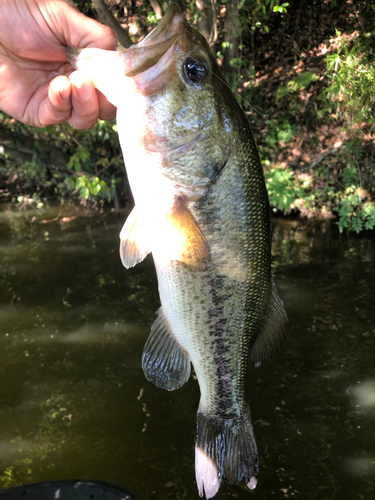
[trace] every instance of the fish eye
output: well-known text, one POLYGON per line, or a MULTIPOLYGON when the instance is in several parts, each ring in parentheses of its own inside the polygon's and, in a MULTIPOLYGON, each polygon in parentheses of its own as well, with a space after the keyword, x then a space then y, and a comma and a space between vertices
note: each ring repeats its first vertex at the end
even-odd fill
POLYGON ((207 73, 206 67, 204 65, 201 61, 197 59, 192 57, 188 57, 184 63, 184 70, 185 76, 187 80, 193 83, 198 83, 202 82, 205 78, 207 73))

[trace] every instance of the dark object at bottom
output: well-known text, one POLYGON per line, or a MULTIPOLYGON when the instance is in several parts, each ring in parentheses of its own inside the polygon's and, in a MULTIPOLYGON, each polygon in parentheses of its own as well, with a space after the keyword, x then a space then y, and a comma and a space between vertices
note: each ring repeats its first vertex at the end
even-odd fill
POLYGON ((141 500, 125 490, 113 486, 109 484, 91 481, 69 480, 59 480, 46 482, 30 484, 4 490, 0 490, 0 500, 141 500))

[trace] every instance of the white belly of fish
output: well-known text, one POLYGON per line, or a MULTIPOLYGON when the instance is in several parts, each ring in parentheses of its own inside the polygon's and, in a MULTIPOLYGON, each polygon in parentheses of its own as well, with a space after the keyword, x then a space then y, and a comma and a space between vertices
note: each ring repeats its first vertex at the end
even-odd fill
POLYGON ((212 371, 214 367, 211 361, 213 347, 209 337, 211 324, 211 319, 209 314, 210 302, 209 292, 207 288, 207 271, 196 270, 177 262, 171 262, 167 264, 160 264, 158 256, 154 254, 154 258, 157 274, 162 311, 170 328, 170 332, 193 365, 200 385, 201 397, 200 407, 210 406, 210 400, 215 391, 215 375, 212 371))

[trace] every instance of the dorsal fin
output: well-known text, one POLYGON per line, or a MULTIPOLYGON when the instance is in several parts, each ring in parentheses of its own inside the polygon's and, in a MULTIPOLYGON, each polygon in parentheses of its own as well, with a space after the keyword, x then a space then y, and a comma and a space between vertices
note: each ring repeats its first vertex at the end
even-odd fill
POLYGON ((273 357, 283 344, 287 336, 289 329, 289 324, 283 301, 280 296, 273 280, 272 281, 272 288, 268 311, 266 315, 266 319, 259 334, 252 345, 250 351, 250 359, 255 365, 259 365, 264 362, 273 357))

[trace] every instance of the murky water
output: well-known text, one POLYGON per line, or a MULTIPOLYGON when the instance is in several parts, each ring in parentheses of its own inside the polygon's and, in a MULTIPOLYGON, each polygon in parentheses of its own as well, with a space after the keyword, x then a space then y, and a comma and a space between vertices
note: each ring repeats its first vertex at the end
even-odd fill
MULTIPOLYGON (((123 269, 118 256, 118 236, 123 217, 64 211, 65 220, 57 208, 41 213, 12 211, 10 205, 2 205, 0 218, 0 488, 26 483, 54 479, 75 478, 101 480, 129 488, 145 499, 198 499, 194 476, 195 415, 199 399, 198 383, 192 379, 180 390, 170 393, 158 389, 145 380, 141 367, 141 354, 158 306, 157 284, 151 258, 130 270, 123 269)), ((261 473, 256 491, 223 485, 216 499, 247 499, 264 500, 289 498, 317 500, 375 499, 375 234, 347 237, 339 234, 335 226, 277 222, 274 231, 274 273, 292 324, 290 338, 276 357, 261 368, 249 370, 248 393, 261 461, 261 473)))

